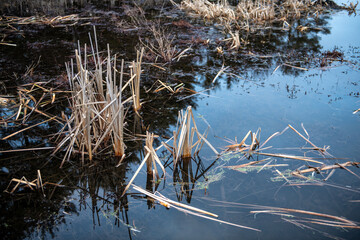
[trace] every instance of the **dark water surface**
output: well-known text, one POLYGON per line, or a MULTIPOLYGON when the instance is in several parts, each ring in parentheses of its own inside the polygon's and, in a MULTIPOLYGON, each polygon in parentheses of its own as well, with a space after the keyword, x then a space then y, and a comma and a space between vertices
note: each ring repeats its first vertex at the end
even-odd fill
MULTIPOLYGON (((285 173, 307 165, 304 161, 274 158, 271 164, 289 164, 285 166, 244 173, 223 167, 247 163, 247 159, 239 161, 240 154, 226 154, 218 160, 210 148, 204 146, 198 158, 176 170, 168 163, 166 179, 157 189, 168 198, 218 214, 221 220, 260 229, 260 233, 185 214, 172 208, 168 209, 133 191, 121 198, 125 185, 133 175, 143 157, 141 141, 129 141, 125 163, 115 169, 116 161, 109 156, 82 167, 76 156, 60 170, 61 154, 51 158, 49 151, 10 153, 0 153, 1 162, 0 177, 1 191, 5 190, 10 180, 24 176, 31 181, 36 178, 36 171, 40 169, 44 181, 60 183, 65 187, 47 187, 44 198, 41 192, 33 192, 21 187, 14 196, 2 191, 0 210, 0 235, 7 239, 245 239, 359 239, 359 229, 345 229, 308 223, 301 227, 291 223, 292 217, 249 212, 260 208, 235 204, 251 204, 304 210, 344 217, 357 223, 360 219, 360 179, 345 170, 337 169, 325 186, 308 185, 292 186, 275 170, 285 173)), ((337 160, 321 160, 321 156, 308 151, 305 156, 315 156, 326 164, 360 160, 360 115, 352 112, 359 108, 360 48, 360 17, 343 11, 333 11, 318 18, 294 21, 294 26, 308 25, 317 29, 301 33, 293 28, 289 31, 276 30, 241 36, 250 43, 238 52, 225 52, 223 56, 217 53, 216 49, 224 35, 211 25, 204 27, 201 21, 192 21, 194 28, 188 29, 176 28, 170 23, 184 16, 176 10, 169 10, 172 17, 165 25, 178 34, 175 42, 182 50, 191 36, 211 41, 208 45, 195 44, 187 57, 166 66, 166 72, 150 66, 144 67, 143 86, 148 90, 157 79, 172 84, 184 83, 186 87, 202 93, 186 98, 189 94, 170 95, 164 91, 157 93, 148 92, 143 95, 142 123, 151 131, 162 136, 169 136, 175 127, 178 111, 191 104, 199 130, 203 131, 210 125, 208 140, 220 152, 229 143, 224 139, 241 140, 249 130, 255 131, 260 127, 262 140, 290 124, 304 134, 301 124, 306 128, 312 142, 320 147, 330 146, 329 151, 337 160), (335 50, 343 54, 343 61, 324 62, 324 53, 335 50), (223 64, 229 68, 213 82, 223 64)), ((61 75, 65 73, 64 63, 72 58, 77 41, 88 42, 87 32, 92 31, 91 24, 64 28, 38 27, 23 27, 25 37, 17 35, 6 37, 18 47, 1 46, 1 95, 16 95, 16 87, 32 81, 53 81, 51 86, 61 89, 67 88, 61 75), (42 60, 30 78, 22 75, 30 64, 37 61, 40 55, 42 60)), ((112 51, 127 60, 133 60, 141 29, 135 33, 123 31, 116 25, 99 21, 97 27, 100 48, 104 49, 109 42, 112 51)), ((53 146, 52 134, 59 130, 59 125, 51 122, 5 140, 1 140, 0 150, 53 146)), ((266 146, 273 146, 268 152, 303 156, 306 151, 298 148, 310 146, 293 131, 287 130, 284 134, 271 140, 266 146)), ((53 114, 68 113, 66 94, 59 94, 60 103, 46 110, 53 114)), ((127 132, 145 133, 136 124, 130 109, 127 132)), ((144 168, 133 183, 144 188, 147 184, 147 175, 144 168)), ((16 113, 17 109, 4 104, 0 108, 1 118, 16 113)), ((0 136, 4 137, 21 128, 9 126, 0 128, 0 136)), ((164 162, 172 160, 164 150, 159 154, 164 162)), ((39 119, 29 119, 28 126, 36 123, 39 119)), ((290 182, 302 180, 286 175, 290 182)), ((312 176, 321 182, 324 177, 316 174, 312 176)), ((357 167, 349 167, 354 173, 360 175, 357 167)), ((266 158, 253 156, 255 161, 266 158)), ((314 216, 302 215, 304 220, 314 216)))

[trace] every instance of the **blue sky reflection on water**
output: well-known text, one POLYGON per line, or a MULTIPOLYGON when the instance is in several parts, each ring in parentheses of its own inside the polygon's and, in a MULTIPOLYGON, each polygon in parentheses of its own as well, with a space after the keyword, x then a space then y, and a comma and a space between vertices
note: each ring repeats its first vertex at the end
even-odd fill
MULTIPOLYGON (((260 80, 250 79, 258 83, 263 82, 261 86, 248 82, 238 81, 229 90, 223 77, 218 78, 221 87, 210 93, 210 97, 200 97, 195 115, 200 127, 204 129, 207 125, 201 121, 200 114, 212 127, 208 139, 218 148, 228 144, 219 138, 225 137, 240 140, 250 130, 255 131, 261 126, 263 139, 291 124, 300 131, 302 122, 309 133, 311 141, 320 146, 331 145, 330 153, 337 157, 344 157, 355 162, 360 153, 360 140, 358 136, 360 129, 360 117, 351 113, 360 106, 359 98, 348 94, 359 92, 359 68, 348 65, 336 66, 342 63, 333 63, 332 68, 324 69, 317 68, 302 72, 298 76, 284 75, 281 70, 262 76, 260 80)), ((282 187, 283 182, 274 183, 269 180, 276 174, 270 171, 245 174, 226 169, 222 180, 209 184, 206 195, 203 189, 195 189, 191 205, 218 213, 221 219, 261 229, 263 233, 257 233, 228 226, 186 215, 173 209, 168 210, 156 205, 156 209, 148 210, 144 201, 130 200, 128 213, 130 222, 139 232, 130 230, 133 239, 287 239, 318 239, 327 238, 317 232, 297 227, 276 216, 249 214, 250 209, 225 207, 223 203, 215 203, 210 200, 257 204, 301 209, 347 217, 352 220, 360 221, 358 203, 348 203, 349 200, 355 199, 360 195, 328 187, 304 186, 300 188, 292 187, 282 187)), ((69 217, 69 223, 60 227, 58 239, 97 239, 101 238, 128 239, 128 228, 123 225, 118 228, 113 225, 114 217, 100 212, 101 227, 97 226, 93 229, 91 212, 82 210, 79 217, 69 217)), ((353 32, 359 24, 358 17, 349 17, 344 13, 336 13, 330 22, 331 34, 321 36, 321 44, 324 50, 332 50, 335 46, 344 50, 346 60, 349 56, 349 47, 359 47, 358 34, 353 32), (336 25, 347 21, 346 28, 336 25), (336 39, 346 39, 341 42, 336 39)), ((289 130, 283 135, 273 140, 271 146, 282 148, 303 146, 305 142, 289 130)), ((344 171, 337 171, 330 181, 360 189, 359 180, 344 171)), ((356 230, 347 233, 341 230, 316 226, 321 231, 355 240, 356 230)), ((171 199, 176 199, 170 179, 168 179, 167 186, 163 193, 171 199)), ((209 164, 213 155, 210 150, 206 149, 200 154, 205 158, 204 165, 209 164)), ((141 186, 145 180, 145 173, 135 181, 141 186)), ((300 167, 303 163, 290 163, 291 166, 300 167)), ((237 160, 232 158, 228 164, 237 164, 237 160)), ((225 163, 220 161, 217 166, 225 163)))

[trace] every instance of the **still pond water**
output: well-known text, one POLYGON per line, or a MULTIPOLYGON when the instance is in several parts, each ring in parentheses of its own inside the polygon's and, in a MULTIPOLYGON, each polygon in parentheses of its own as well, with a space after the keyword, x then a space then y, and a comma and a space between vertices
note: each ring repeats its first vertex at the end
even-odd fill
MULTIPOLYGON (((120 198, 124 186, 134 173, 142 158, 138 141, 127 146, 133 152, 123 165, 115 169, 116 162, 111 159, 100 159, 92 166, 79 166, 76 160, 59 170, 61 156, 51 158, 46 151, 18 153, 0 153, 1 163, 1 190, 5 189, 12 177, 20 178, 25 175, 28 180, 36 179, 36 170, 40 169, 44 180, 51 182, 60 182, 65 187, 51 188, 43 198, 41 194, 28 192, 23 189, 15 196, 1 192, 1 235, 8 239, 235 239, 360 239, 359 229, 345 229, 303 222, 301 226, 291 222, 294 217, 249 212, 262 209, 249 204, 304 210, 344 217, 355 222, 360 220, 360 180, 347 171, 339 169, 321 186, 285 174, 306 165, 304 161, 274 158, 270 164, 279 166, 253 171, 246 169, 238 171, 224 167, 247 163, 237 153, 226 154, 218 160, 210 148, 204 147, 198 157, 180 171, 174 171, 169 163, 166 177, 157 190, 168 198, 218 214, 218 219, 262 230, 258 232, 218 223, 180 212, 173 208, 167 209, 132 190, 125 197, 120 198)), ((250 129, 255 133, 260 127, 262 140, 283 129, 290 124, 304 134, 301 125, 305 127, 313 143, 320 147, 330 146, 329 152, 338 160, 322 160, 325 164, 342 163, 348 161, 357 162, 360 155, 360 115, 352 113, 360 107, 359 95, 360 61, 360 17, 343 11, 335 11, 322 17, 316 24, 323 30, 300 33, 296 31, 275 31, 270 34, 249 36, 248 52, 229 53, 223 57, 216 53, 215 41, 224 36, 211 25, 200 29, 198 36, 211 40, 209 45, 197 46, 191 54, 170 66, 166 65, 166 73, 155 71, 155 77, 145 73, 146 83, 160 79, 164 82, 185 83, 186 87, 201 93, 190 97, 149 93, 144 95, 143 123, 152 131, 161 136, 168 136, 174 130, 178 111, 192 105, 199 130, 203 131, 210 126, 208 140, 220 152, 229 143, 225 140, 241 141, 250 129), (321 64, 323 53, 335 50, 343 53, 343 61, 321 64), (223 63, 228 69, 213 82, 223 63)), ((44 81, 55 78, 65 72, 64 63, 70 59, 77 39, 85 43, 91 27, 83 26, 70 30, 45 28, 25 39, 12 39, 18 43, 18 48, 2 48, 1 59, 12 59, 9 66, 2 60, 3 81, 8 85, 7 94, 12 93, 13 85, 5 80, 18 68, 18 74, 41 55, 39 79, 44 81), (45 47, 37 48, 35 44, 48 43, 45 47), (55 47, 59 42, 63 48, 55 47)), ((55 133, 58 129, 51 124, 1 143, 1 150, 36 147, 52 146, 49 134, 55 133)), ((291 130, 271 140, 267 145, 272 147, 269 152, 302 156, 306 151, 300 147, 310 147, 304 140, 291 130)), ((112 34, 108 26, 99 24, 98 29, 100 46, 105 47, 108 42, 112 50, 124 56, 127 49, 134 55, 134 38, 112 34)), ((147 175, 144 168, 133 183, 146 189, 147 175)), ((0 133, 2 138, 14 130, 3 127, 0 133)), ((1 116, 9 115, 9 107, 1 106, 1 116)), ((65 104, 60 104, 54 112, 68 111, 65 104)), ((168 159, 168 154, 164 150, 160 155, 165 163, 168 159)), ((321 182, 326 177, 316 174, 314 178, 321 182)), ((315 216, 302 215, 301 221, 315 216)), ((349 167, 355 173, 359 175, 357 167, 349 167)), ((129 129, 135 124, 129 119, 129 129)), ((321 157, 308 152, 307 156, 321 157)), ((266 157, 254 157, 255 161, 266 157)), ((305 20, 296 24, 307 24, 305 20)), ((197 27, 200 22, 192 22, 197 27)), ((145 72, 154 68, 145 68, 145 72)))

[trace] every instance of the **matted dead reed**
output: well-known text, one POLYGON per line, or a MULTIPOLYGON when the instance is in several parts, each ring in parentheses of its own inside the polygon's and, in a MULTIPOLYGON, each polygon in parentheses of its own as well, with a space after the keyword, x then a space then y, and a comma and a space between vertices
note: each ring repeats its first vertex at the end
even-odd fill
POLYGON ((224 153, 229 152, 239 152, 243 153, 243 157, 239 160, 241 160, 245 158, 249 159, 256 155, 270 157, 299 160, 313 163, 322 164, 324 163, 315 158, 304 156, 299 156, 287 154, 277 153, 268 153, 263 151, 272 148, 264 146, 273 138, 282 134, 289 129, 291 129, 299 136, 312 146, 310 147, 304 148, 300 148, 304 150, 316 152, 322 156, 324 160, 329 159, 336 159, 332 155, 328 153, 329 146, 319 147, 317 146, 309 140, 309 135, 304 126, 302 124, 302 127, 307 137, 306 137, 299 132, 292 126, 290 124, 281 132, 277 132, 273 134, 269 137, 262 143, 260 143, 260 137, 261 129, 258 129, 256 133, 249 131, 240 143, 236 143, 231 145, 226 146, 224 153), (249 136, 251 137, 251 141, 249 145, 245 143, 249 136))
MULTIPOLYGON (((123 136, 125 116, 124 109, 124 104, 130 101, 131 97, 123 101, 122 98, 122 90, 137 76, 135 73, 123 87, 124 69, 124 60, 121 61, 121 65, 119 70, 116 69, 117 62, 116 55, 112 57, 108 46, 106 60, 101 59, 98 47, 95 27, 94 32, 95 45, 90 35, 91 53, 91 59, 87 52, 86 44, 82 53, 80 47, 75 51, 76 61, 76 69, 74 69, 74 64, 66 65, 70 87, 72 91, 71 104, 72 114, 67 121, 66 127, 68 128, 67 135, 57 146, 55 153, 65 145, 65 155, 61 165, 70 158, 71 153, 75 150, 81 154, 83 162, 86 154, 91 161, 94 154, 98 153, 98 149, 104 150, 108 145, 112 146, 115 156, 120 157, 120 162, 125 158, 125 146, 123 136)), ((141 69, 138 64, 136 68, 141 69)))
POLYGON ((264 169, 273 169, 276 176, 272 178, 272 181, 284 180, 290 186, 299 185, 299 178, 306 181, 307 184, 314 183, 321 186, 325 185, 329 186, 354 191, 338 185, 325 183, 332 176, 336 169, 342 169, 347 171, 351 174, 360 179, 360 176, 348 168, 352 166, 359 167, 359 162, 348 161, 341 163, 337 162, 342 158, 335 158, 328 152, 329 146, 319 147, 310 141, 310 137, 303 124, 302 127, 306 137, 289 124, 282 132, 277 132, 273 134, 262 143, 260 143, 260 128, 256 133, 248 132, 241 142, 226 146, 225 151, 221 154, 226 154, 241 153, 239 160, 244 160, 246 157, 248 160, 252 159, 255 161, 248 162, 238 165, 227 166, 225 167, 245 173, 249 171, 257 170, 258 173, 264 169), (302 156, 289 154, 264 152, 264 151, 273 148, 264 146, 273 138, 282 134, 288 129, 292 130, 310 145, 310 147, 304 147, 294 148, 298 151, 303 151, 304 155, 302 156), (287 170, 283 172, 279 171, 276 167, 285 167, 290 166, 287 164, 277 163, 277 159, 294 160, 302 161, 306 164, 295 170, 287 170), (314 176, 315 173, 323 175, 323 181, 318 181, 314 176), (321 158, 307 156, 310 152, 317 153, 321 158), (336 163, 325 165, 326 160, 336 161, 336 163), (251 136, 251 143, 246 145, 245 141, 251 136), (255 159, 255 156, 262 156, 267 157, 264 159, 255 159), (294 176, 298 179, 293 180, 294 176), (307 176, 310 172, 311 176, 307 176), (271 166, 270 163, 274 163, 271 166))
POLYGON ((191 14, 209 21, 217 21, 226 27, 231 29, 230 25, 234 25, 238 28, 245 29, 249 31, 256 26, 263 26, 274 21, 285 21, 289 18, 299 18, 307 13, 317 14, 323 10, 322 4, 315 1, 307 0, 286 0, 282 1, 262 0, 250 0, 240 1, 236 6, 232 6, 225 0, 218 1, 217 3, 213 3, 207 0, 183 0, 179 7, 191 14))
POLYGON ((2 16, 0 20, 2 26, 3 25, 11 26, 20 25, 48 25, 52 26, 63 27, 71 25, 76 25, 79 21, 92 20, 100 18, 98 17, 82 17, 78 15, 80 14, 69 14, 71 15, 59 16, 52 17, 42 16, 18 17, 19 16, 2 16))

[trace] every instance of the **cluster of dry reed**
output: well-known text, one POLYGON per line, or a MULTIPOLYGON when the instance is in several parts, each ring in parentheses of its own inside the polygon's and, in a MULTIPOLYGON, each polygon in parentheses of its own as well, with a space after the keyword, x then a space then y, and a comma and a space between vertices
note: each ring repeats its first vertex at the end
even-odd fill
POLYGON ((165 148, 172 154, 174 166, 175 166, 180 158, 190 158, 194 155, 198 154, 205 142, 213 151, 217 155, 219 155, 215 148, 206 140, 207 132, 203 134, 200 133, 196 125, 191 106, 190 106, 184 111, 179 111, 178 120, 176 128, 171 139, 173 140, 173 147, 165 142, 162 143, 165 148))
POLYGON ((219 155, 215 148, 206 140, 207 133, 201 134, 197 129, 191 106, 190 106, 184 111, 179 111, 178 120, 177 124, 176 129, 173 133, 174 134, 167 142, 163 142, 158 148, 154 149, 153 144, 154 135, 147 132, 146 139, 146 144, 144 148, 146 154, 142 162, 124 190, 123 195, 124 195, 146 162, 147 168, 147 173, 155 176, 157 180, 161 179, 159 176, 156 166, 156 162, 159 165, 163 172, 163 176, 165 176, 165 169, 159 158, 155 152, 164 146, 173 156, 173 165, 175 169, 180 159, 190 159, 194 156, 197 155, 205 143, 213 150, 216 155, 219 155), (172 140, 173 144, 172 146, 167 143, 172 140))
POLYGON ((322 5, 310 0, 287 0, 283 1, 261 0, 251 0, 239 1, 238 6, 232 6, 225 0, 218 1, 217 3, 213 3, 207 0, 183 0, 181 3, 180 8, 187 11, 196 16, 201 17, 207 20, 217 21, 228 27, 235 24, 237 28, 250 30, 255 25, 264 25, 269 22, 274 21, 285 21, 289 18, 298 18, 307 12, 316 13, 322 10, 322 5))
POLYGON ((137 59, 131 63, 130 70, 130 79, 123 86, 124 76, 124 60, 121 60, 120 70, 117 69, 117 56, 111 56, 109 46, 107 50, 107 56, 104 61, 99 54, 95 28, 95 45, 90 36, 91 52, 88 56, 86 44, 82 53, 80 47, 75 51, 77 68, 74 70, 74 64, 67 65, 67 71, 72 93, 71 102, 72 114, 62 131, 67 127, 68 129, 66 137, 59 143, 55 151, 56 152, 65 145, 66 152, 62 164, 70 157, 71 153, 75 150, 81 153, 83 161, 86 153, 91 161, 94 154, 98 153, 98 149, 104 150, 108 145, 112 145, 115 156, 120 158, 119 163, 123 160, 125 156, 124 132, 125 116, 125 108, 124 104, 133 100, 135 112, 140 109, 140 87, 141 59, 143 50, 137 55, 137 59), (127 86, 131 86, 132 96, 123 101, 122 93, 127 86))

